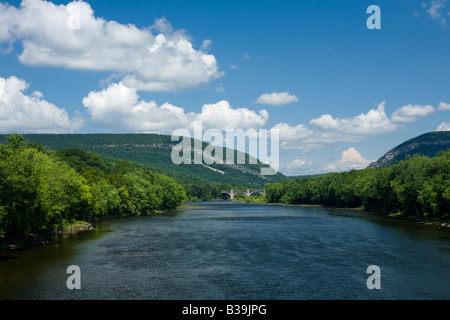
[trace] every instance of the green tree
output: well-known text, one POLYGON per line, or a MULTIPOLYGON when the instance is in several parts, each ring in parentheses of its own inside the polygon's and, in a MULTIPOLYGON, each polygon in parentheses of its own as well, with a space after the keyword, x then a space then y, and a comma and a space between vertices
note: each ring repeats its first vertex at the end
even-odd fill
POLYGON ((32 148, 17 148, 17 145, 11 145, 1 150, 2 155, 0 163, 0 204, 5 212, 3 217, 4 233, 6 238, 24 240, 28 235, 53 232, 55 228, 63 224, 63 220, 69 217, 82 201, 88 201, 90 194, 84 179, 65 163, 53 159, 48 155, 32 148))
POLYGON ((9 136, 6 139, 9 146, 12 150, 16 151, 24 147, 24 141, 23 134, 14 133, 9 136))

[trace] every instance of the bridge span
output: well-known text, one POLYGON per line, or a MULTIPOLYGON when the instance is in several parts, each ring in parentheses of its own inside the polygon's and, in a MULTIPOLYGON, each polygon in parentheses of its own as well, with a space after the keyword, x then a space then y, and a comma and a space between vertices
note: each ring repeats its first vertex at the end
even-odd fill
POLYGON ((248 189, 244 190, 224 190, 220 192, 226 194, 230 195, 230 199, 233 199, 236 194, 238 193, 242 193, 248 196, 252 195, 254 193, 259 193, 263 195, 265 195, 265 189, 248 189))

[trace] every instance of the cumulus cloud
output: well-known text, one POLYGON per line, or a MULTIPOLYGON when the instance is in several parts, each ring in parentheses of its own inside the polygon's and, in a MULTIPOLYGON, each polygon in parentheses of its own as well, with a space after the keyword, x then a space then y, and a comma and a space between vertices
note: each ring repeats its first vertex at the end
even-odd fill
POLYGON ((83 99, 83 103, 91 117, 93 122, 121 129, 142 132, 150 132, 169 133, 174 130, 180 128, 192 128, 193 123, 197 121, 201 121, 204 129, 211 128, 216 128, 222 130, 238 128, 258 128, 264 125, 270 117, 265 109, 258 112, 244 108, 232 108, 228 101, 223 100, 213 104, 204 104, 200 113, 196 113, 192 112, 188 113, 182 108, 168 103, 158 106, 156 102, 140 100, 137 90, 121 82, 112 84, 107 88, 100 91, 92 91, 83 99))
POLYGON ((438 106, 438 110, 450 110, 450 103, 440 102, 438 106))
POLYGON ((203 105, 201 113, 196 115, 196 120, 202 122, 205 127, 217 128, 222 130, 240 128, 244 129, 251 128, 260 128, 266 123, 269 118, 268 112, 264 109, 256 112, 247 108, 241 108, 233 109, 227 100, 223 100, 213 104, 207 104, 203 105))
POLYGON ((0 131, 5 133, 14 131, 28 133, 58 133, 75 132, 83 126, 83 120, 79 117, 70 118, 66 111, 43 99, 43 93, 36 91, 28 95, 23 92, 28 89, 29 84, 22 80, 13 76, 8 78, 4 78, 0 77, 0 131))
POLYGON ((398 109, 394 112, 391 118, 392 121, 396 122, 400 122, 404 123, 411 122, 415 121, 418 117, 422 117, 427 116, 433 113, 434 112, 434 108, 430 105, 413 105, 409 104, 398 109))
POLYGON ((294 148, 307 150, 320 147, 324 144, 340 142, 357 142, 374 135, 389 133, 398 129, 399 125, 391 121, 385 112, 385 102, 381 102, 377 108, 350 118, 344 118, 334 117, 328 114, 325 114, 313 119, 309 122, 309 126, 302 124, 294 126, 284 123, 277 124, 271 129, 278 129, 281 142, 281 147, 285 149, 292 149, 294 148))
POLYGON ((385 112, 385 102, 383 102, 378 105, 377 109, 372 109, 365 113, 360 114, 352 118, 335 118, 330 115, 326 114, 318 118, 310 120, 310 123, 316 127, 326 131, 332 132, 343 135, 352 134, 350 135, 364 136, 389 132, 397 129, 397 126, 390 121, 385 112))
POLYGON ((450 123, 446 122, 443 122, 437 127, 436 131, 450 131, 450 123))
MULTIPOLYGON (((324 144, 340 142, 357 142, 372 136, 382 134, 389 133, 399 129, 402 124, 411 122, 428 115, 432 114, 435 110, 431 105, 407 105, 400 108, 395 111, 389 119, 385 111, 385 100, 375 108, 355 116, 354 117, 344 118, 335 117, 329 114, 324 114, 317 118, 310 120, 309 125, 300 124, 296 125, 292 125, 285 123, 276 124, 272 129, 278 129, 282 148, 287 149, 301 149, 308 150, 320 147, 324 144)), ((438 109, 445 110, 450 106, 445 103, 441 103, 438 109)))
POLYGON ((137 89, 126 86, 122 82, 109 85, 109 87, 100 91, 92 91, 84 98, 82 102, 91 116, 91 120, 96 123, 124 130, 128 130, 140 132, 155 132, 164 131, 181 127, 185 127, 190 123, 189 114, 185 113, 184 109, 172 105, 168 103, 159 106, 153 101, 146 101, 140 100, 137 89))
POLYGON ((204 40, 201 50, 195 50, 184 30, 175 31, 165 18, 158 19, 153 26, 146 28, 139 28, 131 24, 126 25, 96 17, 90 5, 83 1, 75 1, 65 5, 58 5, 41 0, 23 0, 19 8, 5 4, 0 4, 0 41, 10 43, 21 40, 23 50, 19 57, 20 62, 26 65, 39 66, 55 66, 73 69, 100 71, 107 71, 121 74, 124 83, 139 90, 158 91, 182 90, 204 84, 223 75, 219 70, 214 56, 204 52, 211 44, 210 40, 204 40))
POLYGON ((274 126, 271 130, 278 130, 280 138, 280 139, 285 141, 294 140, 304 139, 309 137, 312 135, 312 131, 304 125, 300 124, 296 126, 292 126, 288 124, 284 123, 279 123, 274 126))
POLYGON ((341 155, 341 159, 335 162, 329 164, 324 167, 323 171, 328 172, 335 172, 346 171, 354 169, 362 169, 368 166, 368 165, 375 160, 370 160, 366 159, 353 147, 342 151, 341 155))
POLYGON ((266 93, 257 98, 256 103, 272 105, 277 105, 275 106, 282 105, 297 102, 300 100, 295 96, 287 92, 274 92, 272 93, 266 93))

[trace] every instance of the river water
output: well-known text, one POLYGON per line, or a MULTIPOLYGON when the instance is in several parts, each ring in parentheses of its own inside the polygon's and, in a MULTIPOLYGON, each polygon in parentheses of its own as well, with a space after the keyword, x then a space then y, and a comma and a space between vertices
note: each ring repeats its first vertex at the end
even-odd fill
POLYGON ((270 299, 274 300, 373 299, 450 299, 450 230, 351 211, 241 203, 223 201, 191 203, 201 207, 167 214, 115 219, 98 223, 95 230, 56 239, 52 244, 20 251, 0 253, 0 299, 88 299, 215 300, 219 299, 244 300, 270 299), (73 264, 80 268, 80 289, 68 289, 66 282, 70 275, 66 269, 73 264), (381 288, 368 289, 367 279, 376 276, 381 288), (366 270, 371 265, 379 266, 379 272, 373 275, 366 270))

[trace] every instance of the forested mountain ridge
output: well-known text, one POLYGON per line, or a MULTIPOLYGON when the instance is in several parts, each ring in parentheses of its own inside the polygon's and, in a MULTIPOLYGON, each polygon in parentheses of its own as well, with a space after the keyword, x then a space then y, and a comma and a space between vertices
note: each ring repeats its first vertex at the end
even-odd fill
MULTIPOLYGON (((172 148, 180 141, 172 141, 170 135, 148 134, 24 134, 24 140, 41 145, 48 150, 60 150, 70 148, 77 148, 89 151, 93 151, 103 156, 140 163, 153 171, 172 177, 181 183, 226 183, 244 185, 252 188, 260 187, 269 182, 285 180, 285 176, 280 173, 272 175, 261 175, 260 169, 266 166, 257 160, 257 164, 249 164, 249 155, 245 153, 246 164, 216 164, 218 163, 208 164, 203 161, 202 164, 174 164, 171 159, 172 148)), ((5 143, 7 135, 0 135, 0 143, 5 143)), ((201 147, 205 148, 208 144, 203 142, 201 147)), ((192 150, 193 154, 199 150, 192 150)), ((222 154, 226 154, 225 148, 222 154)))
POLYGON ((445 150, 450 147, 450 131, 438 131, 434 132, 429 132, 408 140, 402 143, 389 151, 378 160, 370 164, 369 167, 375 168, 377 167, 391 165, 401 160, 405 160, 407 155, 411 155, 418 154, 422 156, 433 157, 437 156, 437 155, 440 150, 445 150))

